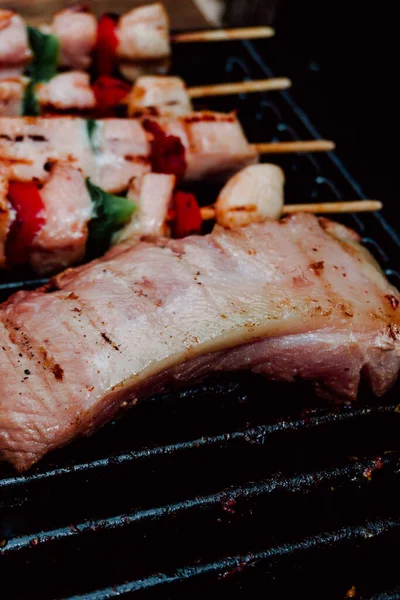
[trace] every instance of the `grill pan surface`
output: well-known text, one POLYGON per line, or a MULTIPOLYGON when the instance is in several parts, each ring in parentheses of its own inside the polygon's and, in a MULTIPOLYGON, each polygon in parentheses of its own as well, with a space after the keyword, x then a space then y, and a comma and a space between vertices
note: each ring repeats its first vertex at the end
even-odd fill
MULTIPOLYGON (((219 378, 175 394, 160 396, 138 406, 121 420, 108 425, 90 439, 79 441, 47 457, 25 475, 17 475, 8 466, 0 465, 0 597, 7 599, 79 599, 101 600, 114 597, 195 598, 211 592, 223 596, 234 593, 242 597, 400 599, 397 559, 400 548, 400 443, 398 433, 400 425, 399 385, 379 401, 362 389, 357 405, 337 407, 318 400, 306 384, 287 385, 268 382, 255 376, 239 375, 219 378)), ((175 47, 173 70, 183 76, 189 85, 269 77, 274 75, 260 56, 268 54, 268 42, 192 45, 189 62, 186 48, 175 47)), ((217 110, 236 109, 251 142, 320 137, 288 92, 207 100, 207 106, 217 110)), ((286 202, 329 201, 366 197, 335 155, 270 156, 286 170, 286 202)), ((345 215, 340 220, 358 231, 393 283, 400 288, 400 276, 393 261, 399 253, 400 240, 390 226, 379 214, 345 215)), ((29 289, 41 282, 25 273, 16 273, 11 280, 0 276, 1 300, 19 289, 29 289)), ((203 183, 195 192, 207 204, 215 197, 218 188, 203 183)))

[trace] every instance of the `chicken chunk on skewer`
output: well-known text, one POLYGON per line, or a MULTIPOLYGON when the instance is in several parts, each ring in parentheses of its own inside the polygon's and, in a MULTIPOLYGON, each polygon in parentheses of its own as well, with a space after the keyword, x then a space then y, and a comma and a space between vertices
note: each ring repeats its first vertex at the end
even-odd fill
POLYGON ((257 164, 248 167, 240 171, 229 180, 219 194, 215 207, 215 216, 216 222, 226 228, 232 229, 244 226, 254 222, 261 222, 268 218, 278 219, 281 215, 284 201, 284 174, 281 168, 273 164, 257 164))
POLYGON ((67 163, 58 162, 48 165, 48 178, 42 187, 37 187, 34 182, 11 182, 9 176, 9 169, 0 162, 0 268, 29 263, 38 274, 46 274, 55 272, 81 261, 85 254, 88 231, 88 224, 92 217, 93 205, 82 172, 67 163))
POLYGON ((24 94, 29 81, 23 77, 17 77, 1 80, 0 78, 0 116, 14 117, 21 116, 24 111, 24 94))
POLYGON ((140 238, 146 236, 169 236, 170 232, 168 225, 168 210, 170 206, 176 182, 176 177, 172 175, 149 173, 139 177, 132 179, 128 190, 127 197, 130 198, 137 208, 129 224, 120 232, 114 237, 114 243, 120 243, 134 237, 140 238))
POLYGON ((37 84, 37 98, 43 112, 64 111, 70 110, 87 111, 93 109, 96 104, 96 99, 93 91, 90 85, 90 79, 88 74, 80 71, 72 71, 57 75, 47 83, 43 83, 37 84))
POLYGON ((116 35, 118 39, 118 44, 116 50, 117 55, 121 60, 130 61, 152 60, 166 58, 171 54, 171 50, 169 40, 169 18, 164 6, 160 3, 156 3, 145 6, 134 8, 119 18, 116 28, 116 35))
POLYGON ((44 224, 34 238, 30 255, 30 263, 36 272, 40 274, 53 273, 82 261, 85 255, 88 232, 88 224, 92 216, 92 202, 85 183, 85 179, 81 171, 65 163, 54 163, 50 168, 50 176, 40 191, 46 219, 44 224))
POLYGON ((32 84, 29 79, 24 77, 4 80, 0 80, 0 117, 5 116, 16 117, 24 114, 24 112, 44 115, 68 111, 77 111, 84 113, 95 108, 96 104, 96 98, 90 83, 90 79, 87 73, 79 71, 72 71, 58 74, 47 82, 32 84))
POLYGON ((29 46, 27 32, 25 24, 22 18, 13 11, 4 9, 0 9, 0 79, 20 76, 25 66, 32 59, 32 53, 29 46))
POLYGON ((95 16, 80 6, 65 8, 55 14, 49 27, 43 26, 43 30, 56 36, 60 44, 60 66, 66 68, 87 70, 90 67, 97 37, 97 21, 95 16))
POLYGON ((160 116, 174 116, 187 114, 193 111, 193 107, 184 82, 180 77, 166 76, 142 76, 136 81, 126 101, 128 109, 128 115, 132 117, 147 115, 160 116))

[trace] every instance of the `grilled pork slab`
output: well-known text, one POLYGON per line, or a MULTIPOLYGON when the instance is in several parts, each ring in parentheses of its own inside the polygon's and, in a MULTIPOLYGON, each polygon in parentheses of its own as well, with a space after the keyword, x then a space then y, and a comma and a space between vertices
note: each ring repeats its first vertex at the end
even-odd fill
POLYGON ((229 232, 217 226, 209 236, 118 245, 103 258, 80 268, 68 270, 54 279, 51 289, 18 293, 0 307, 0 451, 3 458, 22 471, 52 449, 64 445, 79 435, 88 435, 128 406, 133 406, 141 397, 204 377, 213 372, 246 369, 287 381, 300 377, 313 382, 320 394, 355 400, 362 373, 376 394, 383 394, 396 380, 400 364, 400 326, 399 295, 378 269, 369 254, 356 243, 354 233, 309 215, 299 214, 280 221, 268 221, 229 232))

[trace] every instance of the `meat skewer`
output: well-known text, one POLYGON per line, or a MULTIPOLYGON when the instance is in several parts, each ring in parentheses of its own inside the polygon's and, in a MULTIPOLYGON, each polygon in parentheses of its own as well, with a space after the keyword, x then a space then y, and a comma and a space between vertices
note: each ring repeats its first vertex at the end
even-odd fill
POLYGON ((154 116, 171 116, 182 115, 193 112, 192 99, 207 97, 231 95, 243 93, 250 93, 288 89, 291 85, 291 81, 286 78, 276 78, 254 81, 249 81, 192 87, 187 87, 182 78, 174 76, 143 76, 138 78, 126 100, 128 116, 142 116, 148 114, 154 116))
MULTIPOLYGON (((48 166, 48 177, 40 187, 34 182, 15 182, 9 180, 7 168, 3 166, 0 175, 0 268, 16 266, 27 263, 40 275, 50 274, 80 262, 89 255, 99 255, 108 249, 110 243, 119 243, 133 237, 138 240, 144 236, 166 236, 172 233, 176 237, 183 237, 192 233, 200 233, 203 220, 213 218, 221 225, 227 228, 235 228, 270 218, 279 218, 283 212, 296 211, 297 206, 283 206, 284 175, 278 166, 266 164, 250 166, 233 177, 222 190, 214 207, 204 207, 200 209, 193 195, 176 189, 177 181, 175 175, 148 173, 130 180, 126 198, 108 194, 85 179, 81 171, 67 162, 55 162, 48 166)), ((369 209, 377 209, 377 204, 367 200, 369 209)), ((337 206, 343 210, 347 206, 343 203, 337 206)), ((324 205, 317 205, 319 210, 323 211, 324 205)))
POLYGON ((131 178, 149 171, 174 174, 187 181, 195 181, 207 178, 226 178, 246 166, 258 162, 260 152, 274 152, 275 145, 281 152, 287 143, 288 151, 325 151, 334 147, 334 143, 323 140, 273 143, 269 144, 249 144, 235 113, 227 114, 208 111, 201 111, 182 116, 140 119, 110 119, 90 121, 75 117, 35 118, 0 118, 0 159, 9 165, 11 179, 19 181, 46 180, 46 162, 57 160, 70 161, 97 185, 108 192, 117 193, 126 190, 131 178))
POLYGON ((94 56, 97 73, 110 75, 117 69, 128 79, 132 81, 141 74, 167 72, 171 55, 171 43, 219 41, 223 40, 265 38, 273 36, 275 31, 269 27, 246 28, 233 30, 216 30, 201 32, 189 32, 171 36, 168 16, 161 2, 132 9, 118 18, 106 14, 97 22, 96 17, 82 6, 69 7, 55 14, 51 23, 41 26, 39 30, 26 26, 20 16, 10 10, 0 10, 0 69, 5 77, 21 75, 29 62, 53 62, 53 71, 62 68, 86 70, 90 68, 94 56))
POLYGON ((194 111, 191 99, 196 98, 288 89, 292 83, 286 78, 275 78, 257 81, 248 81, 187 88, 182 78, 170 76, 141 76, 132 87, 122 81, 113 78, 101 77, 92 85, 88 74, 81 71, 70 71, 53 76, 48 82, 34 82, 26 77, 13 78, 0 80, 0 116, 29 116, 48 115, 71 111, 82 114, 95 113, 97 117, 110 116, 119 116, 119 111, 125 104, 129 116, 140 116, 146 114, 161 116, 184 114, 194 111))
POLYGON ((254 222, 261 222, 267 218, 279 218, 283 215, 298 212, 323 213, 328 214, 354 212, 368 212, 377 211, 382 208, 382 203, 376 200, 366 200, 339 202, 296 204, 292 205, 284 204, 284 173, 278 166, 266 163, 249 166, 240 171, 230 179, 222 189, 214 206, 200 207, 201 216, 203 220, 215 220, 218 224, 228 228, 235 228, 244 226, 254 222))
POLYGON ((210 235, 174 240, 163 238, 150 242, 120 244, 99 260, 56 276, 44 290, 17 293, 0 307, 0 456, 22 472, 50 451, 92 432, 145 397, 202 379, 215 372, 247 370, 288 382, 300 378, 312 382, 320 396, 355 401, 362 376, 376 395, 382 395, 395 383, 400 366, 400 293, 392 287, 367 251, 359 245, 358 234, 334 222, 298 213, 281 221, 269 220, 234 231, 216 227, 210 235))

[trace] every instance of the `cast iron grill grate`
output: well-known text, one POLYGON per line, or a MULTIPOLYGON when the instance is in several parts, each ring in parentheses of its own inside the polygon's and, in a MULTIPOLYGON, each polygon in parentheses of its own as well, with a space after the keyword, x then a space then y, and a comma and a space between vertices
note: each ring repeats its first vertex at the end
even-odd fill
MULTIPOLYGON (((101 599, 121 597, 183 598, 233 593, 246 598, 259 596, 323 598, 400 598, 396 559, 400 546, 400 446, 398 432, 400 424, 399 385, 378 402, 364 389, 356 406, 329 406, 314 396, 307 384, 289 385, 267 382, 255 376, 237 375, 218 379, 175 394, 160 396, 140 405, 120 421, 109 425, 90 439, 80 441, 49 456, 26 474, 18 475, 6 466, 0 467, 0 558, 1 596, 8 599, 101 599)), ((287 92, 216 99, 206 105, 221 110, 237 109, 251 142, 317 137, 317 133, 287 92)), ((363 193, 334 155, 297 155, 270 157, 286 170, 288 202, 327 201, 363 197, 363 193)), ((176 48, 173 68, 191 84, 272 76, 254 45, 247 43, 193 46, 190 63, 184 48, 176 48)), ((393 261, 399 251, 400 241, 381 215, 370 214, 362 216, 348 215, 340 220, 357 230, 394 284, 400 286, 400 276, 393 261)), ((18 276, 12 281, 0 280, 2 298, 19 289, 34 287, 39 281, 18 276)), ((217 191, 209 184, 198 187, 198 196, 208 203, 217 191)), ((257 48, 268 52, 268 43, 260 43, 257 48)))

